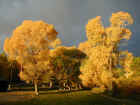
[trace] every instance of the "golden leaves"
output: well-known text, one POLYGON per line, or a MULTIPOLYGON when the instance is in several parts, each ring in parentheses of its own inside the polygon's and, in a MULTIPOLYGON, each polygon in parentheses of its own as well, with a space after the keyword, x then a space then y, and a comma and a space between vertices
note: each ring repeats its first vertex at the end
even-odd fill
POLYGON ((9 38, 6 39, 4 45, 4 50, 8 55, 10 57, 17 60, 18 62, 22 64, 24 69, 20 74, 20 75, 23 80, 27 80, 29 81, 35 79, 39 79, 41 75, 43 75, 46 69, 45 69, 47 65, 45 63, 48 59, 50 47, 51 49, 53 44, 54 45, 60 44, 60 39, 56 39, 58 34, 54 28, 55 27, 51 24, 48 24, 43 21, 39 21, 25 20, 25 21, 13 31, 13 35, 9 38))
POLYGON ((123 51, 122 53, 121 51, 121 55, 125 56, 124 59, 122 59, 124 69, 127 73, 133 71, 131 70, 131 66, 133 59, 133 54, 127 51, 123 51))
POLYGON ((102 40, 102 38, 104 34, 104 27, 103 27, 101 22, 101 18, 102 17, 98 16, 96 18, 89 20, 87 25, 86 26, 86 31, 87 37, 89 41, 89 43, 95 45, 101 42, 102 40))
POLYGON ((119 66, 124 67, 124 68, 126 71, 130 71, 130 64, 133 58, 132 54, 130 53, 126 53, 123 57, 124 60, 122 66, 121 63, 119 53, 121 54, 118 49, 119 47, 120 41, 123 39, 129 40, 131 36, 131 31, 127 28, 125 26, 133 23, 133 20, 130 14, 126 12, 116 12, 118 13, 113 13, 110 19, 110 24, 112 24, 108 27, 105 27, 103 26, 101 21, 101 17, 99 16, 88 21, 88 23, 86 26, 86 33, 88 40, 84 42, 83 42, 79 45, 79 49, 83 51, 87 54, 88 58, 83 63, 80 69, 81 73, 80 78, 85 86, 92 87, 96 86, 95 85, 99 87, 106 87, 109 89, 111 89, 112 85, 113 71, 114 70, 119 66))
POLYGON ((119 26, 117 27, 125 26, 129 24, 133 24, 133 19, 129 13, 120 11, 121 12, 113 13, 112 14, 112 15, 110 19, 111 26, 119 26))
POLYGON ((84 52, 85 54, 90 55, 90 49, 92 48, 91 44, 87 41, 83 42, 81 42, 78 47, 78 49, 84 52))

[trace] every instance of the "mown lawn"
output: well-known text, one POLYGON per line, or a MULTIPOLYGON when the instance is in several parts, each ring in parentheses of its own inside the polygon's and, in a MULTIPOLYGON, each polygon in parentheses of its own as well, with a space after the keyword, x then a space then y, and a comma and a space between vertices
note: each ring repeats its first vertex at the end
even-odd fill
POLYGON ((26 92, 22 91, 16 92, 12 92, 0 93, 0 105, 140 105, 140 101, 136 100, 128 99, 122 99, 114 98, 109 96, 103 95, 99 95, 93 94, 89 91, 84 91, 66 92, 60 92, 56 90, 50 90, 48 91, 41 91, 39 96, 33 96, 33 93, 30 91, 26 92))

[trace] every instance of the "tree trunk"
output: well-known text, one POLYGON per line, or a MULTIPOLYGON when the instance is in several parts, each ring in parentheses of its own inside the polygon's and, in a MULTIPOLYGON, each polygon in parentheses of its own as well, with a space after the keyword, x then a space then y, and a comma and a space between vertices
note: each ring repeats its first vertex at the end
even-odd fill
MULTIPOLYGON (((111 51, 110 58, 110 62, 109 66, 109 70, 112 74, 112 53, 111 51)), ((111 87, 108 89, 111 90, 113 89, 113 82, 112 84, 113 81, 111 79, 111 87)))
POLYGON ((20 69, 22 73, 23 70, 23 65, 21 63, 20 67, 22 67, 20 69))
POLYGON ((8 91, 12 90, 11 89, 11 84, 9 84, 8 87, 8 91))
MULTIPOLYGON (((13 77, 12 74, 13 76, 12 70, 11 68, 10 70, 9 81, 8 90, 11 90, 11 86, 13 77)), ((12 68, 12 66, 10 67, 12 68)), ((11 63, 11 65, 12 65, 12 64, 11 63)))
POLYGON ((53 82, 51 80, 49 83, 49 88, 52 88, 53 84, 53 82))
POLYGON ((71 89, 72 85, 70 81, 68 81, 67 87, 68 85, 68 90, 71 91, 71 89))
POLYGON ((64 81, 63 85, 65 91, 66 88, 66 83, 64 81))
POLYGON ((71 86, 68 85, 68 90, 71 91, 71 86))
POLYGON ((34 82, 35 94, 36 95, 38 96, 39 95, 38 88, 38 81, 36 80, 34 80, 34 82))
POLYGON ((78 88, 81 89, 82 89, 82 85, 80 84, 78 84, 78 88))

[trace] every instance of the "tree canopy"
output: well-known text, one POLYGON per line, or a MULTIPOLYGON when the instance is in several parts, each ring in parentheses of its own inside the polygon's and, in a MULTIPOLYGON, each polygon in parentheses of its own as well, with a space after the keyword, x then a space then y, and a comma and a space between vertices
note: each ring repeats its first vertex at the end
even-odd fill
MULTIPOLYGON (((25 21, 13 31, 13 33, 11 37, 6 39, 4 43, 4 50, 9 57, 10 59, 14 59, 18 61, 21 65, 21 69, 20 74, 19 73, 21 79, 27 81, 27 82, 32 81, 34 82, 35 86, 36 86, 44 73, 47 72, 47 60, 49 56, 49 52, 50 48, 54 48, 57 44, 60 44, 60 40, 57 37, 57 33, 52 24, 48 24, 43 21, 35 21, 27 20, 25 21)), ((36 93, 38 94, 37 91, 36 93)))
POLYGON ((88 55, 88 60, 87 58, 81 67, 81 73, 80 77, 84 85, 90 87, 101 87, 109 89, 112 89, 113 75, 113 70, 114 70, 120 67, 124 69, 126 73, 126 76, 128 76, 129 72, 131 72, 130 68, 130 64, 131 64, 133 58, 132 54, 127 51, 121 51, 119 50, 120 44, 123 40, 129 40, 131 36, 131 32, 126 26, 133 23, 133 19, 132 19, 131 15, 125 12, 116 12, 118 13, 113 13, 111 17, 110 18, 110 26, 106 27, 104 27, 101 21, 101 17, 99 16, 88 21, 86 28, 87 41, 80 44, 79 49, 86 51, 88 55))

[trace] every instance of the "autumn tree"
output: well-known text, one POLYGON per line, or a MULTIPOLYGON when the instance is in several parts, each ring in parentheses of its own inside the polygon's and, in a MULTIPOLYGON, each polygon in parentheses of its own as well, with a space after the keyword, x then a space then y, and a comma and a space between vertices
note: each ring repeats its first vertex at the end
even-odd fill
POLYGON ((78 49, 85 53, 86 55, 90 55, 92 52, 89 50, 93 47, 92 46, 89 42, 90 41, 86 41, 81 43, 80 43, 78 47, 78 49))
POLYGON ((133 61, 131 65, 131 69, 135 71, 138 71, 139 73, 140 69, 140 57, 138 56, 139 57, 134 57, 133 61))
POLYGON ((8 87, 9 91, 11 89, 11 85, 15 84, 15 83, 19 82, 19 78, 18 75, 19 71, 19 67, 16 61, 9 61, 5 53, 1 53, 0 56, 0 77, 7 81, 9 83, 8 87))
POLYGON ((7 55, 8 55, 9 59, 13 59, 18 61, 18 64, 19 62, 21 66, 20 75, 19 73, 20 78, 28 83, 29 82, 33 82, 35 87, 35 94, 38 95, 38 86, 39 82, 44 74, 44 73, 48 72, 49 68, 47 59, 48 59, 50 49, 55 47, 56 45, 60 44, 60 40, 57 37, 57 33, 52 24, 48 24, 43 21, 37 21, 25 20, 23 23, 14 30, 12 35, 10 38, 6 38, 6 39, 4 43, 4 50, 7 55))
POLYGON ((133 57, 132 54, 127 51, 120 51, 119 48, 121 44, 125 40, 129 40, 131 36, 131 32, 126 26, 133 23, 133 20, 130 14, 126 12, 116 12, 118 13, 113 13, 111 17, 110 18, 110 26, 106 27, 104 27, 101 21, 101 17, 99 16, 88 21, 88 23, 86 26, 86 32, 87 38, 88 40, 79 45, 79 49, 86 52, 88 57, 84 62, 82 66, 81 67, 81 73, 80 77, 82 81, 85 86, 93 88, 94 87, 102 88, 102 90, 107 90, 105 89, 112 90, 113 86, 112 84, 114 79, 114 76, 113 71, 117 69, 118 68, 123 68, 123 69, 125 72, 126 77, 127 77, 132 74, 132 71, 130 69, 130 65, 132 61, 133 57))
MULTIPOLYGON (((8 68, 9 78, 9 83, 8 90, 11 90, 14 84, 18 83, 19 82, 20 82, 19 74, 20 70, 20 64, 15 60, 8 60, 8 66, 7 64, 8 68)), ((6 65, 5 64, 5 66, 6 66, 6 65)))
POLYGON ((132 71, 133 69, 133 76, 136 77, 134 76, 139 76, 140 74, 140 57, 139 56, 135 57, 134 56, 133 63, 132 61, 130 67, 131 65, 130 69, 131 68, 132 71))
POLYGON ((8 67, 9 63, 7 57, 3 52, 1 55, 0 53, 0 77, 4 79, 5 80, 9 81, 9 76, 10 74, 9 69, 9 65, 8 67))
MULTIPOLYGON (((132 62, 130 63, 132 64, 128 66, 132 66, 129 68, 133 71, 131 75, 132 76, 130 76, 127 78, 126 78, 123 76, 119 76, 119 79, 118 77, 117 82, 118 90, 121 90, 119 92, 124 94, 127 95, 131 95, 136 93, 140 93, 140 89, 139 91, 140 85, 140 57, 138 56, 136 57, 134 57, 132 62)), ((127 62, 128 62, 131 60, 127 59, 126 58, 127 62)), ((128 75, 127 73, 126 77, 128 75)))
MULTIPOLYGON (((86 55, 75 47, 70 47, 60 46, 55 49, 50 51, 50 65, 52 66, 50 66, 53 73, 48 75, 50 75, 53 76, 58 81, 59 85, 60 86, 66 88, 66 87, 70 89, 71 89, 72 86, 76 88, 76 87, 80 86, 81 82, 78 77, 80 73, 80 67, 82 59, 84 59, 86 55)), ((48 77, 50 76, 46 76, 48 77)))

